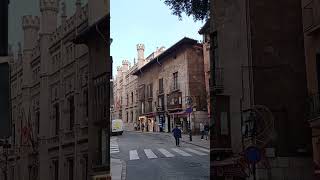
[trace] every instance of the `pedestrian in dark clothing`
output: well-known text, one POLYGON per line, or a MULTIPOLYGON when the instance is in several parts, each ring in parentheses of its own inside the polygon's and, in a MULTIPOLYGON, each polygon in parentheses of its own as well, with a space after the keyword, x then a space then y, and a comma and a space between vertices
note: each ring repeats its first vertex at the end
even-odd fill
POLYGON ((205 133, 204 128, 204 126, 201 122, 200 124, 200 129, 201 135, 201 139, 202 141, 205 133))
POLYGON ((173 133, 173 135, 176 141, 176 146, 181 146, 179 145, 180 141, 179 143, 179 138, 181 138, 181 131, 178 127, 177 125, 172 131, 173 133))
POLYGON ((143 133, 144 130, 144 124, 142 122, 141 129, 143 133))
POLYGON ((208 140, 209 126, 207 123, 204 127, 205 134, 206 140, 208 140))

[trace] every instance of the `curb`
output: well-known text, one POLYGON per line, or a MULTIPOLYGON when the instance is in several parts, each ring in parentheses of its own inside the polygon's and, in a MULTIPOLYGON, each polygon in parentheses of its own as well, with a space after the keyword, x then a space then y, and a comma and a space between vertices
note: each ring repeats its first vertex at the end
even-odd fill
POLYGON ((207 149, 211 149, 205 146, 199 145, 194 143, 188 142, 190 141, 181 140, 181 142, 185 142, 185 143, 194 145, 200 147, 207 149))
MULTIPOLYGON (((163 132, 148 132, 134 131, 135 130, 131 131, 127 130, 129 132, 135 132, 143 134, 143 133, 146 134, 150 134, 148 133, 153 134, 161 134, 168 137, 172 137, 171 133, 163 132)), ((183 140, 181 138, 181 142, 185 142, 185 143, 194 145, 202 148, 209 149, 211 148, 209 146, 209 148, 205 146, 196 144, 189 141, 183 140)))
POLYGON ((120 160, 122 163, 122 169, 121 180, 126 180, 126 165, 125 161, 121 160, 120 160))

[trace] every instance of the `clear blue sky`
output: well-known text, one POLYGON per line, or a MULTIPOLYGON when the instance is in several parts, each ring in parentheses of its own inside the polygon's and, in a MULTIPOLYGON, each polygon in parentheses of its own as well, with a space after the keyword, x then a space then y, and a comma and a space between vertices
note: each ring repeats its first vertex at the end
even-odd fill
POLYGON ((111 34, 113 41, 111 45, 111 54, 113 57, 113 73, 115 76, 116 68, 117 66, 121 65, 123 59, 128 59, 133 65, 133 59, 137 57, 136 44, 141 43, 145 44, 145 58, 158 47, 164 46, 168 48, 175 43, 184 37, 192 38, 198 40, 202 40, 202 36, 198 34, 198 30, 202 27, 205 22, 198 21, 194 22, 193 18, 184 15, 181 21, 179 20, 177 16, 173 15, 169 7, 164 4, 163 0, 111 0, 110 4, 111 18, 110 22, 111 34))

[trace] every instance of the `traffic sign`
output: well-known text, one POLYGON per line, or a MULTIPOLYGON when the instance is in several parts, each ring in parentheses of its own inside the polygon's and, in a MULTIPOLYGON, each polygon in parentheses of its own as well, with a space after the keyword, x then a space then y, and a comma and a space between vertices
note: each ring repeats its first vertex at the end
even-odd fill
POLYGON ((247 159, 248 162, 254 164, 260 161, 261 159, 261 150, 258 148, 254 146, 251 146, 246 149, 244 154, 246 159, 247 159))
POLYGON ((194 110, 190 107, 188 108, 187 108, 185 112, 188 113, 190 113, 194 110))

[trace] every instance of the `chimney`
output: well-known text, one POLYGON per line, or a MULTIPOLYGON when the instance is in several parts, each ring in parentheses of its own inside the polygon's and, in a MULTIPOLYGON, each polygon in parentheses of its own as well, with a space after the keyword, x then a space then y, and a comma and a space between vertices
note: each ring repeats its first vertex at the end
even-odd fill
POLYGON ((63 3, 62 1, 61 7, 62 5, 61 10, 62 10, 61 17, 61 23, 63 26, 66 22, 67 17, 66 12, 66 5, 65 0, 63 3))
POLYGON ((27 15, 22 17, 22 25, 24 33, 24 50, 29 50, 29 51, 33 49, 35 45, 37 39, 40 26, 40 18, 37 16, 36 16, 27 15))
POLYGON ((122 63, 122 70, 123 72, 127 72, 129 69, 129 61, 127 60, 123 60, 122 63))
POLYGON ((138 62, 142 60, 144 60, 144 52, 145 48, 144 44, 137 44, 137 48, 138 58, 138 62))
POLYGON ((117 75, 118 77, 122 76, 122 70, 121 66, 118 66, 117 69, 117 75))
POLYGON ((40 26, 41 26, 40 29, 41 33, 47 34, 55 31, 57 27, 57 17, 59 5, 59 3, 57 3, 61 0, 39 0, 40 2, 41 21, 40 26))
POLYGON ((76 6, 76 12, 79 12, 81 10, 81 6, 82 6, 81 0, 76 0, 76 4, 75 2, 76 6))

